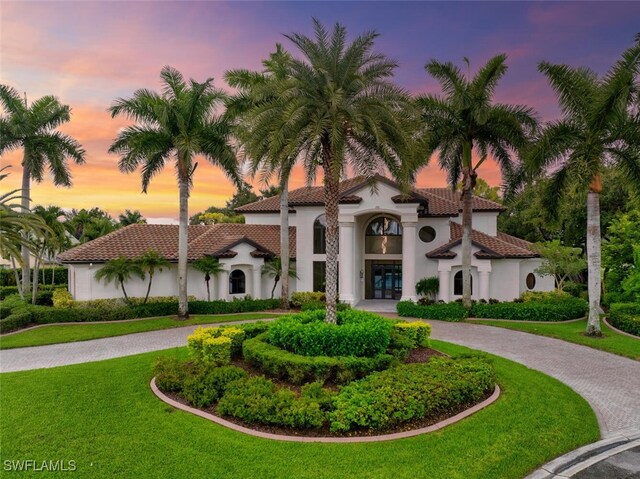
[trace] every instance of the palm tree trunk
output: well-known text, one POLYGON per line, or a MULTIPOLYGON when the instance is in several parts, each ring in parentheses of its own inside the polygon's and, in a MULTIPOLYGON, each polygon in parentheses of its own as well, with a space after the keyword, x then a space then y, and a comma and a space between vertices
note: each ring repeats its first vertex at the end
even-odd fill
MULTIPOLYGON (((278 277, 280 276, 276 276, 274 281, 274 285, 272 289, 271 295, 271 299, 275 298, 274 297, 275 290, 280 278, 278 277)), ((283 278, 285 277, 284 275, 283 278)))
POLYGON ((15 259, 12 255, 11 260, 12 268, 15 277, 18 293, 21 299, 24 300, 24 293, 22 289, 21 281, 19 275, 18 270, 15 263, 15 259))
POLYGON ((462 226, 463 230, 461 243, 462 253, 461 264, 462 268, 463 288, 463 303, 466 308, 472 307, 471 300, 472 291, 471 276, 471 258, 472 236, 472 198, 474 182, 473 173, 471 166, 471 152, 472 146, 470 142, 464 144, 463 153, 463 174, 462 197, 462 226))
POLYGON ((147 303, 149 297, 152 284, 153 274, 150 274, 149 277, 149 282, 143 305, 144 304, 148 304, 147 303))
POLYGON ((188 254, 188 210, 189 184, 187 174, 179 173, 179 199, 180 203, 179 220, 178 275, 179 310, 178 315, 179 319, 188 319, 188 313, 187 282, 188 254))
MULTIPOLYGON (((30 210, 30 169, 27 164, 27 156, 28 154, 25 147, 25 150, 22 165, 23 169, 21 198, 22 214, 30 210)), ((30 249, 24 244, 21 249, 22 257, 22 286, 23 294, 27 295, 30 291, 30 249)), ((28 233, 24 232, 24 236, 27 237, 28 233)))
POLYGON ((599 192, 590 190, 587 196, 587 242, 588 276, 589 308, 589 315, 586 334, 592 336, 601 336, 600 321, 601 265, 601 250, 600 217, 599 192))
POLYGON ((39 256, 35 258, 34 263, 33 285, 32 288, 32 301, 31 299, 32 304, 36 304, 37 294, 38 290, 39 276, 39 272, 40 264, 42 260, 44 253, 44 246, 41 251, 39 256))
POLYGON ((208 280, 207 276, 205 279, 207 291, 207 299, 209 302, 211 301, 210 296, 210 277, 208 280))
POLYGON ((128 304, 130 304, 130 302, 124 286, 124 281, 122 280, 120 280, 121 288, 122 291, 125 299, 125 302, 128 304))
POLYGON ((331 323, 337 323, 337 290, 338 260, 338 236, 339 232, 338 228, 339 202, 339 178, 336 177, 336 172, 332 171, 331 159, 329 151, 325 150, 327 152, 323 161, 326 223, 326 322, 331 323))
MULTIPOLYGON (((281 286, 281 301, 283 309, 289 310, 289 279, 288 275, 289 267, 289 223, 288 190, 288 176, 284 175, 281 181, 280 212, 280 246, 281 268, 284 273, 282 277, 281 286)), ((272 299, 274 294, 272 290, 272 299)))

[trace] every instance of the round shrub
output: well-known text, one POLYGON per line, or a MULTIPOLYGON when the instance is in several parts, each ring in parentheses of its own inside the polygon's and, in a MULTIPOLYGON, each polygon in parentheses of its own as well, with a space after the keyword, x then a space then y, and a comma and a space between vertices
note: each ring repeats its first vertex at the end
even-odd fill
POLYGON ((361 311, 347 310, 338 312, 338 324, 331 324, 324 322, 325 310, 315 310, 294 315, 285 316, 275 321, 268 330, 268 342, 287 351, 306 356, 325 356, 334 357, 343 356, 372 357, 384 353, 389 345, 392 323, 378 315, 361 311))
POLYGON ((157 387, 164 392, 178 392, 182 391, 184 380, 190 372, 189 364, 174 357, 163 357, 158 358, 154 366, 154 374, 157 387))
POLYGON ((248 377, 247 372, 240 368, 235 366, 224 366, 213 368, 202 368, 195 374, 185 377, 182 389, 182 394, 189 403, 196 407, 206 407, 220 400, 229 385, 233 382, 248 377))

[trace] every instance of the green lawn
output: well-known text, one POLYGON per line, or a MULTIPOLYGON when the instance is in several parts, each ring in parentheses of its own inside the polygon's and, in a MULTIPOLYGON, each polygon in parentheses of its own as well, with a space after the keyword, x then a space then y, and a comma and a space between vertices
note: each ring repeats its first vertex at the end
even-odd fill
MULTIPOLYGON (((86 364, 0 375, 0 434, 2 438, 2 460, 34 459, 38 461, 60 459, 77 461, 77 477, 106 478, 310 478, 406 478, 427 477, 431 479, 520 479, 538 466, 559 455, 600 438, 596 418, 586 401, 560 382, 516 363, 494 356, 493 360, 503 393, 498 402, 472 416, 439 432, 393 442, 349 444, 288 443, 261 439, 235 432, 185 412, 175 410, 158 400, 149 389, 153 361, 160 355, 186 355, 186 348, 181 348, 86 364)), ((469 352, 465 348, 433 340, 434 347, 451 354, 469 352)), ((49 472, 46 477, 69 477, 66 472, 49 472)), ((42 473, 31 473, 35 477, 42 477, 42 473)))
POLYGON ((0 337, 0 349, 5 349, 80 341, 172 328, 200 324, 206 324, 246 320, 274 318, 277 314, 264 312, 223 315, 204 315, 192 316, 190 320, 182 321, 178 320, 174 317, 165 317, 151 318, 142 320, 105 323, 73 323, 40 327, 4 337, 0 337))
POLYGON ((480 320, 468 321, 474 324, 481 324, 522 331, 555 338, 583 345, 640 361, 640 340, 620 334, 601 323, 602 331, 604 336, 600 338, 584 336, 587 320, 580 321, 565 323, 531 323, 502 321, 480 320))

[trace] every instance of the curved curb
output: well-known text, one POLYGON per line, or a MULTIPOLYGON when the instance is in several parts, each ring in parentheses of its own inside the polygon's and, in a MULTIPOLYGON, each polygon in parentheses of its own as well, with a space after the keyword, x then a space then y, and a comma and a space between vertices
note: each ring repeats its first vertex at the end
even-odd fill
POLYGON ((640 445, 640 430, 632 429, 625 433, 592 443, 565 454, 547 463, 532 473, 526 476, 525 479, 561 479, 570 478, 582 471, 608 458, 633 447, 640 445))
POLYGON ((339 443, 356 443, 388 441, 412 437, 427 433, 436 431, 472 415, 493 403, 499 398, 501 391, 497 383, 491 396, 482 402, 454 416, 430 426, 414 430, 375 436, 347 437, 319 437, 293 436, 269 433, 254 430, 231 422, 209 413, 180 403, 164 395, 158 388, 153 377, 150 383, 153 393, 162 401, 176 408, 193 414, 238 432, 261 438, 281 441, 296 442, 339 443))
POLYGON ((577 322, 587 319, 586 315, 585 317, 580 318, 568 320, 560 321, 546 321, 524 320, 496 319, 484 318, 468 317, 463 321, 470 321, 471 323, 481 321, 489 321, 510 323, 521 324, 519 323, 536 324, 565 324, 577 322))
POLYGON ((609 328, 618 333, 632 338, 640 340, 640 336, 637 336, 630 333, 628 333, 617 328, 613 326, 608 322, 606 317, 603 317, 602 320, 609 328))

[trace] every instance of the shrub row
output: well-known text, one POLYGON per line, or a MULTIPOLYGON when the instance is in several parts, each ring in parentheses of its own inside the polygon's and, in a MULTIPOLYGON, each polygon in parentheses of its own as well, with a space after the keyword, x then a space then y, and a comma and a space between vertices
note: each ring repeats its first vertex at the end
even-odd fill
POLYGON ((291 294, 290 305, 297 308, 302 308, 305 304, 310 303, 324 303, 326 299, 325 293, 321 292, 309 292, 297 291, 291 294))
POLYGON ((395 362, 395 358, 388 354, 380 354, 372 358, 348 356, 344 357, 310 356, 299 355, 286 351, 266 342, 267 333, 245 341, 243 345, 243 357, 250 364, 268 375, 297 384, 316 381, 334 381, 338 383, 346 383, 356 378, 363 377, 371 372, 387 369, 395 362))
POLYGON ((491 365, 480 359, 464 359, 432 358, 428 363, 408 364, 370 375, 343 387, 333 401, 335 409, 328 414, 331 430, 345 432, 357 429, 365 429, 382 430, 391 428, 413 420, 428 420, 435 419, 445 413, 456 411, 477 402, 495 387, 495 375, 491 365))
POLYGON ((411 301, 402 301, 397 304, 397 311, 400 316, 407 317, 414 317, 424 319, 429 319, 449 321, 460 321, 468 318, 468 312, 461 303, 451 302, 453 303, 441 303, 424 306, 415 303, 411 301))
POLYGON ((640 337, 640 304, 636 303, 616 303, 611 306, 608 317, 609 323, 618 329, 640 337))
MULTIPOLYGON (((66 284, 61 285, 38 285, 38 292, 36 296, 36 304, 47 305, 52 305, 52 299, 53 291, 66 288, 66 284)), ((4 300, 7 296, 18 294, 18 290, 17 286, 2 286, 0 289, 0 300, 4 300)), ((27 299, 31 300, 31 296, 29 294, 27 299)))
MULTIPOLYGON (((128 306, 124 305, 97 307, 86 307, 58 308, 46 306, 28 305, 18 299, 18 305, 30 314, 30 320, 26 322, 22 321, 21 326, 16 326, 16 321, 8 316, 0 321, 0 333, 11 331, 30 323, 43 324, 62 322, 85 322, 108 321, 171 315, 178 315, 178 303, 149 303, 145 305, 128 306), (11 318, 11 322, 4 322, 11 318)), ((274 299, 255 300, 249 299, 225 302, 221 301, 194 301, 189 303, 189 310, 191 314, 224 314, 260 311, 277 308, 280 300, 274 299)), ((3 317, 9 310, 5 300, 2 312, 3 317)), ((14 307, 9 311, 12 316, 14 307)), ((12 296, 10 302, 15 300, 12 296)))
MULTIPOLYGON (((54 270, 54 285, 65 285, 68 281, 68 272, 67 268, 61 267, 55 267, 53 268, 45 268, 45 276, 46 284, 50 286, 52 270, 54 270)), ((10 269, 0 269, 0 287, 11 286, 16 286, 15 273, 10 269)), ((34 270, 32 267, 31 272, 31 283, 33 283, 33 276, 34 270)), ((42 268, 39 271, 39 279, 42 280, 42 268)))
POLYGON ((373 357, 385 352, 389 344, 392 323, 378 315, 362 311, 348 310, 338 312, 337 317, 338 324, 331 324, 324 322, 326 313, 323 309, 281 317, 272 324, 268 332, 268 343, 290 352, 306 356, 344 356, 373 357))
POLYGON ((243 329, 233 327, 207 327, 209 328, 198 327, 192 334, 187 337, 187 345, 192 355, 198 362, 209 365, 215 365, 219 366, 229 364, 232 357, 238 357, 242 350, 242 344, 245 338, 245 333, 243 329))

